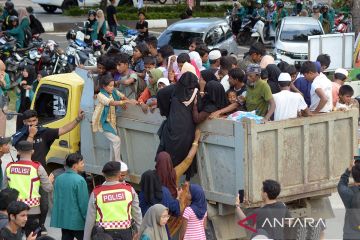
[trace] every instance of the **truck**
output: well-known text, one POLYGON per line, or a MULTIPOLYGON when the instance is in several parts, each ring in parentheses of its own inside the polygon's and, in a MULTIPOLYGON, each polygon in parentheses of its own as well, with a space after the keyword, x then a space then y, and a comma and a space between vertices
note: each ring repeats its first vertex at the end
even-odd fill
MULTIPOLYGON (((235 199, 239 190, 243 190, 247 200, 244 206, 247 212, 261 206, 262 201, 261 194, 262 180, 273 179, 281 183, 282 189, 279 199, 287 204, 294 218, 326 219, 334 217, 328 197, 336 190, 336 186, 343 171, 357 152, 358 111, 352 110, 345 112, 333 112, 306 118, 302 118, 258 124, 248 119, 239 122, 222 119, 207 120, 199 126, 202 135, 197 154, 198 173, 191 181, 200 183, 204 190, 208 203, 208 215, 209 223, 207 231, 208 239, 237 239, 246 237, 249 232, 237 224, 234 212, 235 199)), ((62 165, 66 154, 80 151, 85 160, 85 171, 94 175, 101 175, 101 169, 109 159, 109 143, 102 133, 92 133, 91 121, 95 103, 94 96, 94 86, 92 74, 82 69, 77 69, 72 73, 53 75, 41 79, 32 103, 32 108, 38 111, 39 124, 54 128, 59 127, 75 118, 80 108, 85 112, 85 118, 79 126, 53 143, 47 157, 48 166, 58 167, 62 165)), ((127 110, 122 110, 117 117, 117 127, 122 140, 121 152, 122 160, 129 165, 129 182, 135 186, 139 185, 141 173, 154 168, 155 164, 154 160, 159 140, 157 132, 164 119, 157 110, 153 113, 144 114, 138 106, 128 106, 127 110)), ((317 227, 308 227, 299 225, 290 230, 286 239, 315 239, 321 229, 317 227)))
MULTIPOLYGON (((101 0, 32 0, 32 2, 40 5, 46 12, 50 13, 54 13, 58 8, 64 10, 66 10, 70 8, 75 6, 84 7, 95 7, 99 5, 100 5, 101 0)), ((120 0, 116 0, 115 2, 116 6, 120 5, 120 0)))

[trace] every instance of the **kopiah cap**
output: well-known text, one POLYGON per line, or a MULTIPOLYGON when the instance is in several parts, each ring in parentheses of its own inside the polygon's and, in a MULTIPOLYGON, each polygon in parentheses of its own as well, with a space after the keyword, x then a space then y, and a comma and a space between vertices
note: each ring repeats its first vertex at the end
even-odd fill
POLYGON ((261 69, 260 65, 256 64, 251 64, 247 66, 246 72, 247 74, 252 73, 254 73, 260 75, 261 73, 261 69))
POLYGON ((17 151, 21 151, 24 152, 33 150, 33 143, 30 143, 32 142, 22 140, 21 142, 20 140, 20 142, 15 145, 17 146, 15 146, 17 151))
POLYGON ((121 163, 121 170, 120 168, 121 172, 123 172, 128 171, 128 167, 126 163, 122 162, 121 163))
POLYGON ((291 82, 291 77, 289 73, 281 73, 278 78, 278 82, 291 82))
POLYGON ((9 137, 0 137, 0 146, 7 144, 11 141, 11 138, 9 137))
POLYGON ((347 70, 342 68, 339 68, 335 70, 335 74, 339 73, 345 75, 347 78, 348 76, 348 71, 347 70))
POLYGON ((211 51, 210 52, 208 56, 210 61, 211 60, 216 60, 221 58, 221 56, 222 56, 220 51, 218 50, 213 50, 211 51))

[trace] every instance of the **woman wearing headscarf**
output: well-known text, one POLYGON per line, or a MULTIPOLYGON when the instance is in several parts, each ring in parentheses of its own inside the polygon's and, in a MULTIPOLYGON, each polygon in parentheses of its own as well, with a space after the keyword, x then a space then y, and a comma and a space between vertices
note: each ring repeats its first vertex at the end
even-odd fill
POLYGON ((274 94, 280 92, 280 89, 278 85, 278 78, 281 73, 281 70, 274 64, 269 64, 266 68, 266 69, 268 73, 268 80, 267 82, 271 89, 272 94, 274 94))
POLYGON ((150 207, 156 204, 161 204, 169 209, 169 214, 176 217, 180 216, 180 205, 178 199, 173 198, 168 188, 162 185, 158 175, 157 175, 156 171, 152 170, 148 170, 142 174, 140 184, 141 190, 139 194, 139 200, 140 204, 139 205, 144 216, 150 207))
POLYGON ((226 96, 225 91, 221 83, 217 81, 211 81, 205 84, 205 94, 201 99, 200 109, 199 107, 195 102, 193 109, 193 119, 194 123, 198 124, 204 121, 209 117, 211 113, 221 109, 227 106, 228 102, 226 96))
POLYGON ((218 81, 218 79, 212 70, 208 69, 210 70, 205 70, 201 71, 200 76, 199 83, 200 91, 200 95, 203 97, 205 94, 205 86, 207 82, 214 81, 218 81))
POLYGON ((191 184, 189 190, 190 188, 190 196, 191 202, 190 206, 185 208, 183 215, 183 224, 181 230, 179 239, 195 239, 194 236, 198 240, 206 240, 205 230, 207 217, 207 203, 204 192, 201 186, 195 184, 191 184))
MULTIPOLYGON (((34 66, 30 65, 26 65, 23 71, 22 72, 22 77, 19 78, 18 83, 18 90, 17 92, 18 98, 16 102, 16 109, 18 113, 22 113, 30 108, 31 103, 33 95, 32 87, 33 83, 36 79, 36 74, 34 66)), ((21 116, 17 116, 16 127, 16 131, 20 130, 22 128, 23 124, 23 120, 21 116)))
POLYGON ((152 102, 154 101, 148 102, 151 98, 152 99, 156 100, 156 95, 158 91, 158 80, 163 77, 163 73, 160 69, 156 68, 158 69, 153 69, 149 71, 149 84, 140 95, 137 101, 138 101, 138 103, 141 107, 144 112, 147 112, 149 105, 153 105, 152 102))
POLYGON ((104 13, 100 8, 96 13, 96 18, 98 23, 97 28, 98 40, 102 40, 100 41, 105 42, 104 40, 104 36, 106 35, 106 25, 104 13))
MULTIPOLYGON (((164 88, 158 91, 157 100, 161 115, 166 117, 166 119, 161 126, 158 132, 160 138, 160 142, 157 153, 164 151, 168 152, 170 154, 174 168, 181 163, 188 153, 192 145, 195 133, 195 124, 192 117, 192 110, 199 86, 198 83, 198 78, 191 72, 185 72, 176 84, 164 88)), ((196 169, 193 164, 186 173, 186 180, 189 181, 196 171, 196 169)))
MULTIPOLYGON (((4 104, 3 107, 5 108, 7 107, 8 99, 7 92, 10 88, 11 81, 9 76, 5 71, 6 68, 4 62, 0 60, 0 96, 2 104, 4 104)), ((3 113, 0 108, 0 136, 5 136, 6 128, 6 117, 4 113, 3 113)))
POLYGON ((149 208, 149 209, 142 220, 142 224, 141 224, 139 233, 140 239, 141 240, 168 240, 168 237, 167 233, 166 228, 165 226, 169 218, 169 209, 164 206, 165 205, 160 204, 156 204, 149 208))
POLYGON ((25 31, 26 29, 30 29, 30 22, 29 15, 26 9, 25 8, 21 8, 18 10, 19 16, 19 25, 16 27, 10 30, 6 31, 6 33, 14 37, 17 41, 18 46, 21 48, 23 48, 25 44, 25 38, 26 36, 25 31))

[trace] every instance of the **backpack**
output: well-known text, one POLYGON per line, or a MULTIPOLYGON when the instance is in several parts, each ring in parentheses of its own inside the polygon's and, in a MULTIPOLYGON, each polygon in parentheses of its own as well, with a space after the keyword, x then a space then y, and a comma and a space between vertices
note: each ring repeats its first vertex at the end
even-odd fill
POLYGON ((354 230, 359 232, 360 234, 360 190, 357 186, 356 188, 352 188, 352 190, 354 193, 354 194, 351 201, 351 207, 349 210, 349 219, 350 227, 354 230))

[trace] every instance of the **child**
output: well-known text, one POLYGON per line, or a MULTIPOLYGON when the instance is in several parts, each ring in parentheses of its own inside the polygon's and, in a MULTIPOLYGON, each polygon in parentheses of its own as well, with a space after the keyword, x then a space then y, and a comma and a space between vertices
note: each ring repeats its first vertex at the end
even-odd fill
POLYGON ((146 88, 141 94, 138 100, 138 103, 141 107, 144 112, 147 112, 149 106, 153 105, 152 102, 154 100, 149 100, 151 99, 156 99, 156 94, 158 90, 157 85, 157 81, 161 78, 163 77, 162 71, 159 69, 151 69, 149 73, 149 84, 146 88))
POLYGON ((201 38, 199 37, 194 37, 193 39, 192 37, 189 47, 189 52, 195 51, 197 47, 204 45, 205 45, 205 44, 201 38))
POLYGON ((226 93, 227 98, 230 104, 237 102, 237 94, 235 90, 231 89, 229 89, 226 93))
POLYGON ((339 99, 337 102, 334 110, 337 111, 345 111, 356 108, 359 109, 359 104, 357 100, 353 98, 352 97, 354 93, 354 91, 352 87, 348 85, 344 85, 340 87, 339 92, 339 99))
POLYGON ((114 58, 116 65, 117 72, 118 72, 120 76, 118 81, 116 81, 116 85, 119 89, 120 92, 124 93, 127 98, 132 99, 136 99, 136 82, 138 78, 137 74, 133 71, 134 70, 129 69, 129 60, 127 54, 120 54, 114 58))
POLYGON ((332 90, 333 102, 334 108, 339 99, 339 91, 340 87, 344 85, 346 80, 347 80, 348 75, 348 71, 345 69, 340 68, 335 70, 334 77, 332 84, 332 90))
POLYGON ((125 108, 127 103, 133 103, 125 97, 125 95, 114 89, 114 80, 111 74, 108 73, 100 77, 100 91, 98 95, 97 94, 98 104, 95 108, 92 118, 93 132, 103 132, 106 138, 110 141, 112 145, 112 149, 110 149, 110 160, 121 161, 120 149, 121 145, 121 138, 117 135, 116 120, 115 107, 118 106, 125 108))
POLYGON ((175 83, 179 78, 181 70, 183 66, 186 62, 189 63, 191 62, 189 54, 185 53, 181 53, 177 58, 175 55, 170 57, 170 59, 168 69, 168 79, 173 83, 175 83))
POLYGON ((149 71, 153 69, 155 69, 156 65, 156 59, 154 57, 150 56, 146 56, 143 58, 145 71, 145 75, 144 79, 147 86, 149 85, 149 71))
POLYGON ((190 191, 189 198, 191 202, 190 206, 186 207, 183 214, 183 221, 180 234, 180 239, 189 239, 206 240, 205 232, 207 215, 207 204, 205 196, 203 189, 199 185, 195 184, 190 184, 190 191))
POLYGON ((97 40, 98 36, 97 31, 98 24, 96 18, 96 11, 94 10, 89 10, 88 15, 88 22, 86 24, 85 28, 86 34, 90 36, 90 41, 92 44, 92 41, 97 40))
POLYGON ((137 40, 141 42, 145 40, 148 36, 148 22, 146 21, 145 20, 146 17, 144 12, 140 12, 138 13, 139 21, 136 25, 136 30, 140 31, 139 32, 139 36, 138 34, 137 40))
POLYGON ((230 89, 234 90, 236 92, 237 96, 241 96, 246 90, 246 79, 245 72, 239 68, 234 68, 229 71, 229 79, 230 89))

